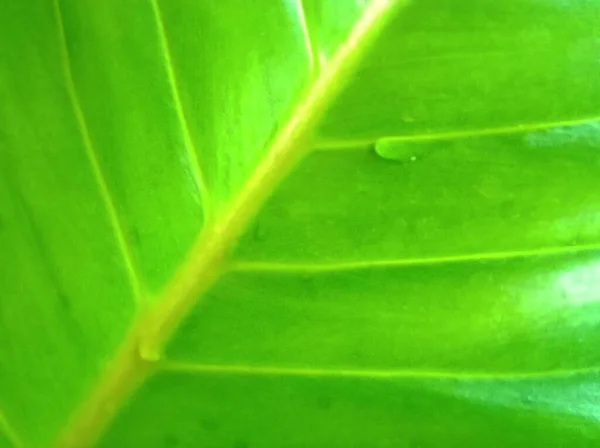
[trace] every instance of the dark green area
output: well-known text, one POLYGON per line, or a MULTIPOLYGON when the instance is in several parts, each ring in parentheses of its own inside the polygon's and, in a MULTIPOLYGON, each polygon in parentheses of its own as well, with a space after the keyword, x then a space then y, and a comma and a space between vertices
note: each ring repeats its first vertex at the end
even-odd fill
POLYGON ((163 374, 151 379, 132 403, 124 409, 119 420, 99 446, 103 448, 145 446, 149 448, 177 447, 182 448, 201 446, 225 448, 333 447, 340 448, 424 448, 482 446, 495 448, 537 446, 557 448, 565 446, 583 448, 593 446, 600 436, 600 429, 594 421, 593 407, 599 398, 597 389, 598 372, 585 375, 537 380, 493 381, 345 378, 315 378, 283 376, 163 374), (161 426, 147 425, 147 421, 161 421, 161 426), (550 400, 557 405, 548 406, 550 400))

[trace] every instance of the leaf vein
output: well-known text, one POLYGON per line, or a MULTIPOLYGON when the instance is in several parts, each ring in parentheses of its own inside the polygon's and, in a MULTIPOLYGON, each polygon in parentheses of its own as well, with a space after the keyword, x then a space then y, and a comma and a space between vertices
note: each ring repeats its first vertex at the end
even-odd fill
POLYGON ((68 50, 60 4, 60 0, 54 0, 55 17, 57 25, 61 56, 67 92, 81 135, 86 153, 88 158, 111 224, 116 239, 121 252, 134 298, 139 305, 142 301, 142 287, 124 231, 123 226, 117 212, 115 204, 99 162, 97 154, 90 135, 88 127, 73 78, 70 58, 68 50))
POLYGON ((159 41, 165 63, 165 67, 178 121, 179 121, 184 142, 185 151, 188 158, 192 176, 200 195, 201 201, 205 215, 210 215, 211 211, 209 192, 205 177, 198 158, 198 154, 190 132, 189 125, 182 105, 180 91, 171 57, 169 46, 164 23, 158 2, 158 0, 151 0, 152 8, 154 13, 159 36, 159 41))
POLYGON ((159 357, 163 346, 184 317, 201 299, 201 294, 212 285, 222 273, 225 267, 224 261, 233 244, 270 194, 272 188, 291 170, 293 166, 310 148, 308 144, 312 137, 313 127, 329 105, 330 101, 339 91, 370 40, 374 37, 394 8, 406 4, 406 0, 373 0, 367 8, 335 55, 316 79, 285 125, 281 128, 264 160, 260 163, 238 196, 231 204, 220 222, 206 226, 190 249, 189 255, 172 277, 158 299, 155 307, 139 315, 122 345, 99 379, 54 445, 61 448, 75 448, 93 445, 117 412, 116 403, 120 403, 139 386, 150 372, 154 359, 159 357))
POLYGON ((207 364, 170 361, 163 361, 158 366, 157 371, 199 374, 231 374, 265 376, 329 377, 337 378, 341 377, 375 379, 398 379, 402 378, 415 379, 464 380, 515 380, 556 378, 600 372, 600 366, 593 366, 577 369, 563 369, 513 373, 515 372, 463 372, 422 370, 414 369, 358 369, 268 366, 207 364))
POLYGON ((595 244, 572 246, 561 246, 521 251, 486 253, 481 253, 441 257, 394 259, 374 260, 318 264, 304 263, 264 262, 242 261, 232 263, 229 267, 229 272, 287 272, 291 273, 300 272, 304 273, 311 272, 337 272, 355 270, 380 268, 422 266, 470 262, 504 261, 542 256, 549 256, 567 254, 580 254, 589 252, 600 251, 600 243, 595 244))
POLYGON ((430 132, 424 134, 404 135, 392 135, 366 139, 362 140, 328 140, 324 139, 316 143, 314 149, 320 151, 338 151, 362 149, 369 146, 382 139, 408 143, 444 140, 463 139, 490 136, 506 135, 548 130, 565 127, 572 127, 596 123, 600 123, 600 116, 593 116, 569 120, 519 124, 510 126, 467 130, 442 132, 430 132))
POLYGON ((298 14, 298 22, 302 31, 304 44, 308 59, 309 67, 309 71, 311 75, 314 74, 315 70, 319 68, 319 60, 315 52, 308 25, 306 19, 305 8, 304 10, 303 0, 296 0, 296 7, 298 14))

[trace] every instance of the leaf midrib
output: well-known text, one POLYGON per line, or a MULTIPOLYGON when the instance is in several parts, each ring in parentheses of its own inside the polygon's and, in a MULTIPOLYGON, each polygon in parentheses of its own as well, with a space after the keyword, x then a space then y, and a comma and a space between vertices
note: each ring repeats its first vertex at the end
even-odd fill
POLYGON ((266 157, 257 168, 222 220, 209 222, 192 247, 189 255, 159 297, 155 308, 137 318, 123 344, 85 401, 54 445, 59 448, 90 446, 96 441, 118 410, 119 405, 154 371, 163 345, 183 317, 197 302, 201 294, 219 277, 224 260, 233 243, 241 234, 250 220, 275 186, 291 169, 307 150, 314 126, 342 86, 368 44, 375 36, 391 13, 392 8, 406 5, 406 0, 374 0, 365 10, 335 55, 316 79, 286 124, 276 137, 266 157))

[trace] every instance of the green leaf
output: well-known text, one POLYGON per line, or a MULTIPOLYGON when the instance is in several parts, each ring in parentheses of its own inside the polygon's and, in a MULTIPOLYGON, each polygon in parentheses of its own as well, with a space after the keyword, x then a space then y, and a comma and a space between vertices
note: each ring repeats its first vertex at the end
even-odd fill
POLYGON ((0 27, 0 447, 297 447, 596 446, 600 441, 600 326, 600 86, 599 5, 596 1, 484 0, 415 0, 410 4, 381 0, 266 0, 101 2, 90 7, 72 0, 31 0, 6 4, 0 27))

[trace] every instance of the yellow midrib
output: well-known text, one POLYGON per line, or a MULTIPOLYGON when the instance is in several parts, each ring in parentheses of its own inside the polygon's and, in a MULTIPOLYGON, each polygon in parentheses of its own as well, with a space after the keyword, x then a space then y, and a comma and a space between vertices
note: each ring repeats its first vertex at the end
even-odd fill
POLYGON ((307 148, 315 125, 340 89, 367 46, 390 16, 392 8, 405 5, 407 0, 374 0, 366 9, 334 56, 316 79, 286 124, 276 137, 267 156, 261 163, 222 219, 207 226, 192 247, 188 256, 158 299, 156 307, 138 317, 115 356, 108 365, 91 392, 53 445, 57 448, 78 448, 92 446, 99 438, 118 410, 120 405, 144 380, 153 371, 163 346, 185 314, 196 304, 200 295, 218 278, 227 252, 274 187, 303 155, 307 148))

